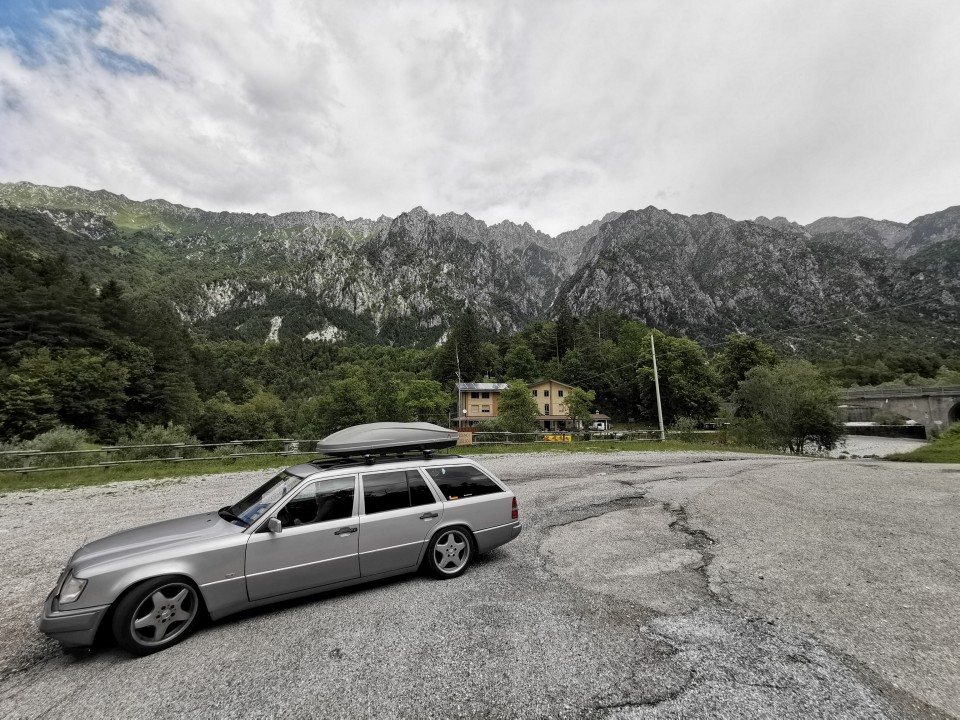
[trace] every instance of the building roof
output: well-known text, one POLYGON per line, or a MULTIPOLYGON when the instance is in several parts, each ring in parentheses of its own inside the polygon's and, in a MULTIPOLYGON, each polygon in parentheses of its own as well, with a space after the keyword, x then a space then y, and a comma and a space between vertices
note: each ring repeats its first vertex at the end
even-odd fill
POLYGON ((458 391, 501 391, 507 389, 508 385, 505 383, 498 383, 488 382, 486 383, 457 383, 457 387, 458 391))
POLYGON ((573 389, 575 386, 548 378, 543 379, 539 379, 527 384, 528 388, 546 383, 552 383, 563 386, 567 388, 573 389))
POLYGON ((595 420, 609 420, 612 418, 605 414, 595 412, 591 413, 591 417, 595 420))

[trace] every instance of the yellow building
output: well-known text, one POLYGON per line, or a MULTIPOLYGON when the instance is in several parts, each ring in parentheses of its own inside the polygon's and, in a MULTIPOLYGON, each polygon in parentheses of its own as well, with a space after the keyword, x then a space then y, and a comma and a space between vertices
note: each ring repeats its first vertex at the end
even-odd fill
MULTIPOLYGON (((483 382, 485 383, 457 383, 458 401, 456 427, 470 427, 480 422, 498 417, 500 393, 509 386, 505 383, 483 382)), ((558 381, 547 379, 528 384, 529 389, 537 404, 539 415, 537 419, 545 431, 555 430, 572 429, 572 424, 567 414, 566 398, 575 387, 558 381)), ((594 424, 600 422, 605 430, 609 423, 609 417, 605 415, 593 414, 594 424)))
POLYGON ((485 383, 457 383, 458 401, 456 423, 458 427, 468 426, 497 417, 499 413, 499 394, 509 386, 505 383, 483 382, 485 383))
POLYGON ((567 413, 565 398, 575 387, 553 380, 541 380, 527 385, 537 404, 540 415, 537 420, 543 424, 545 430, 555 430, 564 429, 571 423, 567 413))

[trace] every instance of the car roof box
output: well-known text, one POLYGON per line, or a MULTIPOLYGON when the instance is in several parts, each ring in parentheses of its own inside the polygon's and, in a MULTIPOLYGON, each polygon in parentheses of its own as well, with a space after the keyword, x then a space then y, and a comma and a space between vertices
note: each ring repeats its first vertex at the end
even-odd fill
POLYGON ((331 456, 347 457, 351 456, 399 453, 410 451, 419 451, 426 452, 455 446, 458 438, 458 432, 434 424, 422 422, 379 422, 349 427, 329 435, 317 443, 316 451, 331 456))

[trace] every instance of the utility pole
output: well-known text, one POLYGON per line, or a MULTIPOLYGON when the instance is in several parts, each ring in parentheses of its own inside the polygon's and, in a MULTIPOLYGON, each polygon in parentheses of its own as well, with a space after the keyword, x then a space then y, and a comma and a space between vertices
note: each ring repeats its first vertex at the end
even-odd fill
POLYGON ((650 337, 653 363, 655 386, 660 436, 660 440, 665 441, 665 434, 662 411, 657 365, 654 340, 652 333, 650 337))

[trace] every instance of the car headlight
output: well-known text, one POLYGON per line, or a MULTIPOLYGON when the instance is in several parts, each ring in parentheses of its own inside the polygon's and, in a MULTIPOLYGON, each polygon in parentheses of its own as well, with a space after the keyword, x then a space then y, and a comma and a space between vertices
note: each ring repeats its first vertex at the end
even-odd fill
POLYGON ((81 594, 87 583, 87 580, 75 577, 71 570, 61 587, 58 598, 59 604, 68 604, 77 600, 81 594))

